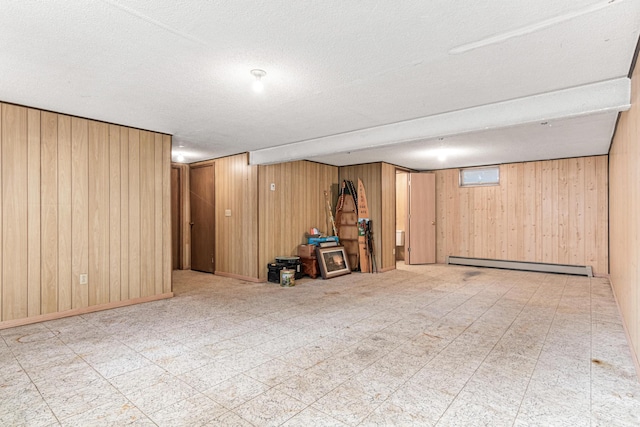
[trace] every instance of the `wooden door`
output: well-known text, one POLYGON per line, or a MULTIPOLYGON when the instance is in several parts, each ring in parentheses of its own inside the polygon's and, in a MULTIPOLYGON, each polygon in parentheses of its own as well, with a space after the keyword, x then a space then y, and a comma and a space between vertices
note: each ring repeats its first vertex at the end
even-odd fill
POLYGON ((181 178, 180 174, 181 172, 180 168, 172 167, 171 170, 171 215, 172 223, 171 221, 172 233, 172 269, 174 270, 182 268, 181 262, 181 245, 180 232, 181 226, 180 207, 180 184, 181 178))
POLYGON ((214 207, 214 164, 190 167, 190 196, 191 218, 191 268, 193 270, 214 273, 214 244, 215 240, 214 227, 215 216, 214 207))
POLYGON ((410 173, 408 176, 408 204, 407 231, 405 237, 408 249, 405 255, 407 264, 427 264, 436 262, 436 225, 435 221, 436 217, 435 200, 435 174, 431 173, 410 173))

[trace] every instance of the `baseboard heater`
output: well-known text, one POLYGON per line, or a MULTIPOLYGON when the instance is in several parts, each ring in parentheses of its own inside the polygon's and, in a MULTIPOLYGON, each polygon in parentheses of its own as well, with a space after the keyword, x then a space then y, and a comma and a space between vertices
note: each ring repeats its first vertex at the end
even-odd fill
POLYGON ((566 265, 560 264, 514 261, 477 258, 471 258, 455 256, 448 256, 446 260, 446 264, 496 268, 518 270, 540 272, 556 273, 578 275, 583 275, 589 277, 593 277, 591 266, 566 265))

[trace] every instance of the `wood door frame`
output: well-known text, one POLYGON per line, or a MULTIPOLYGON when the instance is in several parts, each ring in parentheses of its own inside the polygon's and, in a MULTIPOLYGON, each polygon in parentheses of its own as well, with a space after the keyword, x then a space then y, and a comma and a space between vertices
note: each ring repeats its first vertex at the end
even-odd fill
MULTIPOLYGON (((172 242, 172 257, 173 255, 173 245, 177 244, 178 248, 178 257, 177 268, 181 270, 184 269, 184 257, 183 259, 184 248, 182 224, 182 213, 185 200, 184 202, 182 191, 183 169, 180 165, 171 164, 171 170, 177 170, 177 185, 172 187, 171 189, 172 193, 171 200, 173 204, 173 193, 177 191, 177 218, 172 218, 172 238, 173 234, 174 221, 177 221, 178 235, 177 242, 172 242)), ((172 215, 174 211, 173 205, 171 209, 172 215)), ((172 261, 172 267, 173 265, 173 259, 172 261)), ((173 179, 172 180, 173 185, 173 179)))
POLYGON ((191 269, 190 246, 190 235, 189 231, 190 211, 190 200, 189 196, 190 192, 189 173, 189 164, 171 163, 171 168, 178 169, 180 183, 179 194, 179 228, 179 254, 180 258, 178 264, 180 270, 191 269))

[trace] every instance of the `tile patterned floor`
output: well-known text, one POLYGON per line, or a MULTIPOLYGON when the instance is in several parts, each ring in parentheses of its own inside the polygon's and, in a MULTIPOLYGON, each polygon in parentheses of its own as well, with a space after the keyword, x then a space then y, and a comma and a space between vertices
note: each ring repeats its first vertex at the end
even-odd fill
POLYGON ((168 426, 544 426, 640 426, 640 388, 608 280, 604 279, 436 265, 407 268, 401 264, 398 270, 378 275, 354 274, 325 281, 305 279, 292 289, 269 283, 256 284, 187 271, 173 273, 176 298, 0 331, 0 425, 57 426, 149 425, 168 426))

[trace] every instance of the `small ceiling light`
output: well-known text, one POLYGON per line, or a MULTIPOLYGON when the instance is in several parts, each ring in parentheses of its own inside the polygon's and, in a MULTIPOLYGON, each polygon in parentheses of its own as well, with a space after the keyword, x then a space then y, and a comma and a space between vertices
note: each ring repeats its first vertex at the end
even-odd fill
POLYGON ((438 160, 441 162, 445 162, 446 160, 447 159, 445 154, 439 154, 438 156, 438 160))
POLYGON ((177 162, 184 162, 185 160, 185 158, 183 154, 178 154, 176 158, 177 162))
POLYGON ((264 83, 263 85, 262 79, 266 74, 267 73, 263 70, 259 69, 254 69, 250 71, 252 72, 251 73, 255 78, 255 80, 252 85, 253 91, 257 93, 261 93, 262 92, 264 88, 264 83))

